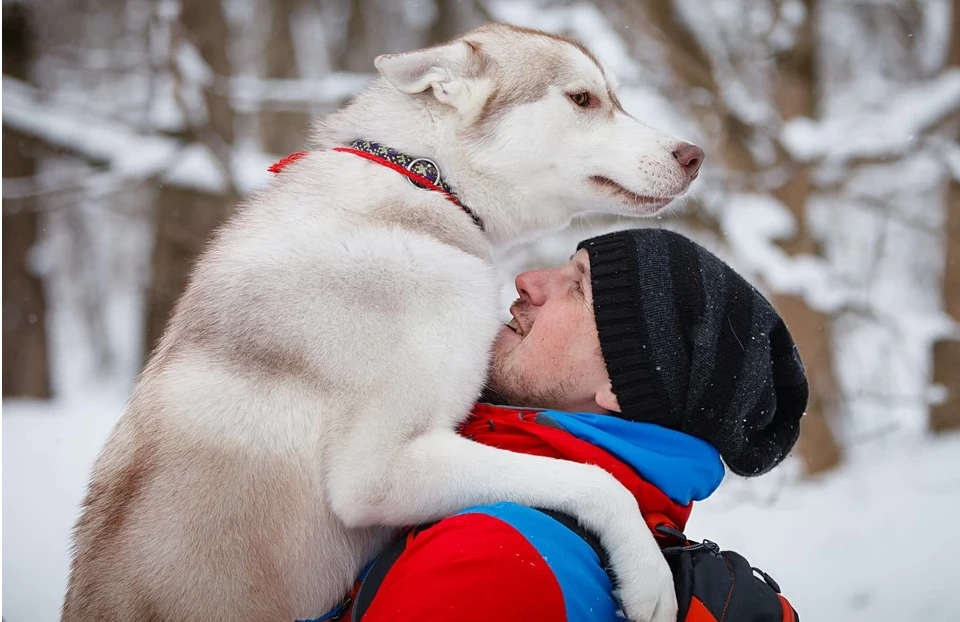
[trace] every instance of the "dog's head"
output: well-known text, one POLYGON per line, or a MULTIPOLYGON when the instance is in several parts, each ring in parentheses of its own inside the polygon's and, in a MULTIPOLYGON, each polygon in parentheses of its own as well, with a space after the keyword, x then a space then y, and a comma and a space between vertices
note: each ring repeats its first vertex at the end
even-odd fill
POLYGON ((675 198, 684 193, 697 175, 704 154, 699 148, 641 123, 624 111, 601 64, 585 47, 573 40, 538 31, 497 24, 476 29, 446 45, 405 53, 379 56, 375 62, 378 71, 397 91, 440 103, 433 108, 449 144, 439 146, 442 157, 462 160, 456 168, 476 173, 489 187, 509 188, 518 201, 508 201, 519 213, 502 215, 521 230, 564 223, 577 212, 588 210, 634 215, 654 215, 675 198))

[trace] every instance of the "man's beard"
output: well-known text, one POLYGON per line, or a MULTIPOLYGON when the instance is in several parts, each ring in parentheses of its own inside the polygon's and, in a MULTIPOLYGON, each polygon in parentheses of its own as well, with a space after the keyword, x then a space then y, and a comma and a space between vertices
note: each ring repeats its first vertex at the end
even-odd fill
MULTIPOLYGON (((531 371, 525 368, 516 360, 517 352, 522 346, 522 339, 512 350, 504 351, 499 348, 500 343, 494 345, 487 382, 481 396, 482 401, 495 404, 524 407, 562 409, 564 404, 569 403, 570 383, 565 382, 562 374, 555 372, 544 374, 543 370, 531 371)), ((527 334, 531 331, 534 323, 529 301, 519 298, 511 306, 511 312, 520 318, 527 334)))
POLYGON ((481 394, 481 401, 508 406, 553 409, 564 409, 569 400, 571 389, 568 382, 556 375, 533 375, 510 359, 512 352, 500 352, 495 348, 491 362, 487 382, 481 394))

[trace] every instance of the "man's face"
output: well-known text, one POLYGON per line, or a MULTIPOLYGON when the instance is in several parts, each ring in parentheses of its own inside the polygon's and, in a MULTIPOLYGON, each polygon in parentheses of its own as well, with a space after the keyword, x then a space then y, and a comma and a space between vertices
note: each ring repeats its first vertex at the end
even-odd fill
POLYGON ((602 358, 594 317, 588 253, 580 249, 566 266, 524 272, 516 278, 516 288, 520 297, 511 307, 512 321, 501 329, 494 346, 490 373, 487 386, 487 398, 507 405, 548 408, 570 411, 605 412, 619 409, 612 394, 606 368, 602 358))

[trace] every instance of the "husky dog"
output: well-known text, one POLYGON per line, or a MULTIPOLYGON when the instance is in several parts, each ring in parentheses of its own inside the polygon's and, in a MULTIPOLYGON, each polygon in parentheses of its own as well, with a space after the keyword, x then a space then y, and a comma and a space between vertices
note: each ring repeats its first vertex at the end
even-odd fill
POLYGON ((636 621, 673 622, 677 613, 671 574, 630 493, 599 467, 505 451, 478 444, 456 434, 484 385, 491 345, 501 329, 492 248, 538 230, 558 227, 585 209, 629 215, 653 215, 689 188, 703 157, 701 149, 639 123, 623 110, 600 63, 579 43, 543 32, 489 24, 439 47, 377 57, 378 78, 348 106, 318 121, 313 134, 314 150, 287 166, 219 231, 202 257, 95 468, 78 524, 62 620, 286 622, 320 616, 340 601, 362 568, 401 526, 437 519, 471 505, 507 501, 567 512, 598 534, 609 553, 625 615, 636 621), (351 145, 380 155, 405 154, 443 175, 417 187, 394 166, 334 148, 351 145), (446 184, 457 194, 431 191, 446 184))

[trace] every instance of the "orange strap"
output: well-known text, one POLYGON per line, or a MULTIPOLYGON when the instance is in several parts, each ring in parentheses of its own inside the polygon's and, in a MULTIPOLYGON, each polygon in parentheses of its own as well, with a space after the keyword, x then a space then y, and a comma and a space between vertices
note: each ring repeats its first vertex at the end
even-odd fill
POLYGON ((782 608, 783 612, 783 622, 796 622, 796 619, 793 608, 783 595, 778 594, 782 608))
POLYGON ((686 616, 682 622, 717 622, 715 617, 699 599, 695 597, 691 599, 689 608, 686 616))

